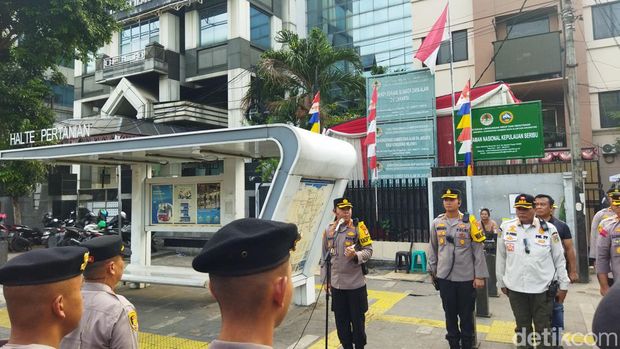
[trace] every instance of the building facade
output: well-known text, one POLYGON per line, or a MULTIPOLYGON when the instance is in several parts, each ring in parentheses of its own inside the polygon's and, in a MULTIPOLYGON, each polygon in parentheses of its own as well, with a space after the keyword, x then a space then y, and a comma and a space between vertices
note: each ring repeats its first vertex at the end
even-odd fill
MULTIPOLYGON (((478 86, 498 81, 509 83, 514 94, 523 101, 541 100, 546 157, 537 161, 568 161, 570 157, 569 147, 570 135, 566 98, 564 25, 560 1, 526 1, 479 0, 449 2, 450 26, 454 56, 451 82, 449 51, 448 41, 443 43, 438 56, 436 71, 436 89, 438 96, 460 91, 469 79, 478 86)), ((577 65, 579 124, 583 159, 599 158, 601 179, 604 186, 608 175, 620 172, 616 158, 617 149, 605 145, 614 144, 620 135, 620 118, 614 118, 620 109, 620 68, 610 63, 620 48, 617 15, 620 11, 620 1, 573 1, 573 14, 576 18, 574 36, 577 65)), ((413 34, 413 48, 417 49, 441 12, 434 1, 421 0, 412 2, 413 34)), ((413 65, 417 68, 422 68, 422 63, 416 60, 413 65)))

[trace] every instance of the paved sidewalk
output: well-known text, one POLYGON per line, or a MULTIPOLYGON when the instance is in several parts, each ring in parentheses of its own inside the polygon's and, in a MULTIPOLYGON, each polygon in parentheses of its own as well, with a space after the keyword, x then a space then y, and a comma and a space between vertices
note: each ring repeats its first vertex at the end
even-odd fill
MULTIPOLYGON (((378 267, 371 269, 368 281, 370 307, 367 317, 368 348, 447 348, 441 303, 438 293, 428 281, 426 275, 399 273, 378 267)), ((220 327, 220 314, 217 304, 206 289, 152 285, 144 289, 132 289, 127 286, 121 286, 118 291, 135 304, 139 315, 141 349, 206 348, 209 342, 217 337, 220 327)), ((316 305, 307 307, 291 306, 284 323, 276 330, 274 347, 284 349, 325 348, 325 294, 321 292, 316 305)), ((572 284, 565 305, 566 332, 576 340, 583 340, 582 334, 589 332, 594 311, 600 299, 595 275, 591 275, 589 284, 572 284)), ((490 318, 477 318, 477 326, 480 348, 513 348, 512 339, 515 324, 507 298, 503 295, 489 300, 490 318)), ((181 254, 161 253, 152 260, 154 264, 189 266, 192 258, 181 254)), ((0 307, 0 338, 7 338, 10 324, 3 303, 0 307)), ((329 348, 338 348, 333 313, 329 312, 329 348)), ((565 345, 565 348, 578 347, 565 345)))

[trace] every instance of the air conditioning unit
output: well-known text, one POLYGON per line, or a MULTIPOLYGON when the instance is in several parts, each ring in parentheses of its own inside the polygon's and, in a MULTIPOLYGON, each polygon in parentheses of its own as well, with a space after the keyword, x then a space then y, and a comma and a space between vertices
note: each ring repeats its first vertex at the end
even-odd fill
POLYGON ((618 152, 618 150, 615 144, 604 144, 602 147, 602 154, 605 155, 610 155, 617 154, 618 152))

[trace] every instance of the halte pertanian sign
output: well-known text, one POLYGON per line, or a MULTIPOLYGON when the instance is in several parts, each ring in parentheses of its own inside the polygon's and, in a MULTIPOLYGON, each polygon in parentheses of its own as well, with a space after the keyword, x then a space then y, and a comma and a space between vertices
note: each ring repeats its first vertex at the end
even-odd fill
POLYGON ((23 132, 13 133, 10 134, 10 146, 34 144, 38 142, 50 142, 83 137, 90 137, 90 133, 92 124, 78 124, 80 125, 64 126, 60 126, 38 130, 32 130, 23 132))

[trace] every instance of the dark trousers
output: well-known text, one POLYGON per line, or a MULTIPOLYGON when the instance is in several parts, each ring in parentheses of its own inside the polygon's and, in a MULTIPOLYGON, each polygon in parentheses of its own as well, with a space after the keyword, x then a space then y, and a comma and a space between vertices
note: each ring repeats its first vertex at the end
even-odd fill
POLYGON ((364 348, 366 344, 365 321, 365 314, 368 309, 367 287, 364 286, 360 288, 351 290, 343 290, 332 288, 332 311, 334 311, 338 337, 344 349, 352 349, 354 343, 356 349, 364 348))
POLYGON ((476 292, 473 286, 473 281, 455 282, 444 279, 438 279, 443 308, 445 313, 447 335, 446 338, 449 342, 450 348, 459 348, 468 349, 472 348, 474 335, 474 323, 473 325, 476 292))
POLYGON ((554 298, 553 303, 551 324, 553 335, 554 342, 551 344, 558 346, 562 344, 562 338, 564 330, 564 307, 563 303, 558 303, 554 298))
POLYGON ((534 333, 537 333, 536 337, 541 338, 536 347, 539 348, 548 348, 555 347, 552 345, 551 318, 553 306, 553 299, 545 292, 537 294, 528 294, 509 290, 508 296, 515 319, 517 327, 517 344, 518 348, 534 348, 532 329, 532 322, 534 325, 534 333))

